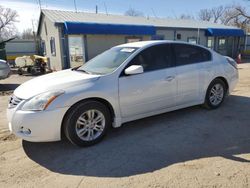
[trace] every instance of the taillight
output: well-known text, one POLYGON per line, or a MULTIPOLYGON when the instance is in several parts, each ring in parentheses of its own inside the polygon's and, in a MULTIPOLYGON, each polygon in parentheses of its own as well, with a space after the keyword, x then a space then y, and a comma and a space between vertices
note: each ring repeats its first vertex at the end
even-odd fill
POLYGON ((236 60, 235 62, 232 58, 228 58, 227 56, 226 60, 227 58, 228 63, 236 69, 237 69, 237 65, 236 60))

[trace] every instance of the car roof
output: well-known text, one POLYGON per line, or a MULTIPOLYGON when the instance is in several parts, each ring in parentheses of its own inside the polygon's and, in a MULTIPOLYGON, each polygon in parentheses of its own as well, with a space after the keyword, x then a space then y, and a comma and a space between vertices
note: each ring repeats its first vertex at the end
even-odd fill
POLYGON ((131 47, 140 48, 145 47, 151 45, 157 44, 161 44, 173 42, 174 41, 170 41, 164 40, 158 41, 154 40, 156 41, 145 41, 135 42, 123 44, 118 46, 119 47, 131 47))
POLYGON ((196 44, 189 43, 184 41, 180 41, 164 40, 154 40, 152 41, 144 41, 129 43, 123 44, 116 47, 120 47, 135 48, 143 48, 152 46, 160 44, 186 44, 195 46, 199 46, 200 47, 208 50, 210 51, 212 50, 204 46, 196 44))

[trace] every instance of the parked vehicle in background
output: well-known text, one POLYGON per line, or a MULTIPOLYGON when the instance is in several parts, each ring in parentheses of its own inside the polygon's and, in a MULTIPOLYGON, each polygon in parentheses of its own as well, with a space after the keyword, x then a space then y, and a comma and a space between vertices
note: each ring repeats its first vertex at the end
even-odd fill
POLYGON ((33 75, 40 74, 45 74, 46 72, 46 68, 48 59, 46 57, 35 55, 31 56, 27 56, 17 57, 15 60, 15 66, 18 67, 17 73, 20 75, 22 75, 23 74, 25 70, 33 75))
POLYGON ((94 58, 81 67, 65 70, 36 78, 25 83, 18 87, 11 98, 7 112, 10 130, 19 137, 29 141, 39 142, 60 140, 63 134, 74 144, 81 146, 87 146, 92 145, 100 141, 111 127, 120 127, 122 123, 170 111, 201 104, 211 109, 217 109, 223 102, 226 95, 232 92, 238 80, 238 71, 235 61, 204 47, 181 42, 163 41, 147 41, 126 44, 114 47, 94 58))
POLYGON ((8 64, 5 60, 1 60, 0 58, 0 79, 4 79, 8 77, 10 74, 11 70, 8 64))

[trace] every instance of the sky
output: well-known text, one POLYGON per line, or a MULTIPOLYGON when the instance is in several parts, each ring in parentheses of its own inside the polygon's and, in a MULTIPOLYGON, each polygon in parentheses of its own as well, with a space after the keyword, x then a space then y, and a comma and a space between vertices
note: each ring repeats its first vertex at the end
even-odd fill
MULTIPOLYGON (((130 8, 143 12, 145 16, 154 17, 159 17, 163 18, 169 17, 176 18, 182 14, 187 14, 195 16, 200 9, 210 8, 222 5, 239 4, 243 5, 248 9, 250 9, 250 2, 247 3, 246 0, 75 0, 78 11, 95 12, 95 7, 97 4, 99 12, 105 13, 106 9, 109 14, 123 14, 130 8)), ((34 27, 36 31, 37 24, 39 17, 40 11, 39 4, 39 0, 0 0, 0 6, 13 9, 17 11, 19 15, 18 20, 19 22, 15 24, 19 32, 21 32, 25 29, 34 27)), ((74 0, 41 0, 41 7, 45 9, 64 10, 74 10, 74 0)))

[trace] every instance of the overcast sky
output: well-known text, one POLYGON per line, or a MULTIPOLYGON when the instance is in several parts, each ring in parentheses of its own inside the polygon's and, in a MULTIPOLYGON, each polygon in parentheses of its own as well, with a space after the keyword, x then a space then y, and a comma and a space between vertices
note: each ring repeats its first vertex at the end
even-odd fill
MULTIPOLYGON (((105 12, 105 5, 109 14, 122 14, 131 7, 144 13, 144 15, 152 17, 171 17, 175 18, 182 14, 189 14, 195 16, 200 9, 211 8, 215 6, 233 4, 231 3, 239 4, 239 3, 249 9, 250 3, 248 3, 244 0, 76 0, 77 9, 80 11, 95 12, 95 7, 97 4, 100 12, 105 12)), ((36 27, 40 12, 38 1, 40 0, 0 0, 0 5, 6 7, 13 9, 17 11, 19 15, 19 21, 16 25, 20 33, 23 29, 32 28, 32 19, 36 27)), ((74 10, 74 0, 41 0, 42 8, 52 9, 69 10, 74 10)))

